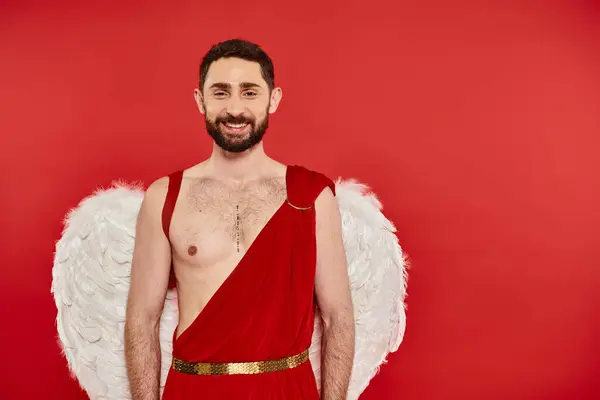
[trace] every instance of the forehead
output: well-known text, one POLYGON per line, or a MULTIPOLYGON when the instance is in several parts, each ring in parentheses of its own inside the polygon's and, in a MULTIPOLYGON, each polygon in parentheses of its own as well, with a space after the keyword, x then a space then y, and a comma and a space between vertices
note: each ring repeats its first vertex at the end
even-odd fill
POLYGON ((215 83, 226 83, 234 86, 239 85, 240 82, 248 82, 257 84, 266 87, 266 83, 262 76, 260 65, 256 62, 253 62, 237 58, 221 58, 211 64, 208 70, 205 82, 205 88, 215 83))

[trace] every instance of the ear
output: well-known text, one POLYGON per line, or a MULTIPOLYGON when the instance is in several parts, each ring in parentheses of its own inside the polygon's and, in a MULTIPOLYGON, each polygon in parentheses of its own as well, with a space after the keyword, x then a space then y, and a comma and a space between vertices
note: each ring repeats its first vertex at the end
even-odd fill
POLYGON ((277 87, 273 89, 271 93, 269 107, 268 112, 269 114, 273 114, 277 109, 279 105, 282 98, 283 92, 282 94, 282 89, 278 87, 277 87))
POLYGON ((194 91, 194 97, 197 104, 197 106, 201 114, 205 114, 206 112, 204 105, 203 96, 201 91, 199 90, 201 89, 196 88, 194 91))

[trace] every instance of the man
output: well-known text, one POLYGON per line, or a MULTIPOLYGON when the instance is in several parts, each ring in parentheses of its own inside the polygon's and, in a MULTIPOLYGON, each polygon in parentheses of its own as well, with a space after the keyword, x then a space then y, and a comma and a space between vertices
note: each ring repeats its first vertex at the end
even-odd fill
POLYGON ((198 108, 205 118, 207 131, 214 141, 212 154, 208 159, 184 171, 175 172, 152 183, 147 190, 138 218, 125 332, 128 373, 132 395, 134 400, 159 399, 160 368, 159 322, 171 275, 178 289, 179 321, 173 340, 173 360, 162 399, 319 399, 317 386, 307 353, 312 337, 315 299, 323 320, 323 341, 321 361, 321 399, 346 399, 354 351, 354 322, 347 267, 341 233, 341 221, 333 182, 321 174, 299 166, 281 164, 265 154, 262 139, 268 127, 268 116, 276 111, 282 98, 282 89, 275 86, 273 65, 268 55, 257 45, 241 40, 229 40, 212 47, 201 62, 199 88, 194 93, 198 108))

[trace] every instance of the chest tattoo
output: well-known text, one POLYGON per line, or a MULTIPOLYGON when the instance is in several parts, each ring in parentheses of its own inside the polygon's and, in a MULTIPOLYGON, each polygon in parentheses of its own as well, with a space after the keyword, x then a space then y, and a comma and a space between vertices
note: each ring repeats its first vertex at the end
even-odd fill
POLYGON ((240 222, 239 205, 236 205, 236 239, 237 251, 239 254, 240 250, 240 222))

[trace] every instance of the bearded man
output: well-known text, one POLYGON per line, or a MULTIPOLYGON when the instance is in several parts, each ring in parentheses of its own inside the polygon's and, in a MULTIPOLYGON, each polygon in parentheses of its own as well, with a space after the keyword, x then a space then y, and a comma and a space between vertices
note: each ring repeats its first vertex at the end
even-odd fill
POLYGON ((257 44, 237 39, 222 42, 212 47, 201 61, 199 86, 194 92, 198 107, 206 122, 206 130, 214 141, 211 157, 189 168, 172 173, 153 182, 146 191, 137 222, 125 332, 127 368, 133 400, 157 400, 160 396, 160 356, 159 331, 161 312, 170 281, 177 287, 179 320, 173 339, 173 362, 164 388, 163 399, 318 399, 337 400, 346 398, 354 353, 354 316, 334 183, 323 174, 298 165, 286 165, 268 156, 263 149, 263 137, 268 128, 269 115, 276 111, 282 99, 282 89, 275 86, 273 62, 257 44), (313 332, 315 306, 319 307, 323 323, 323 342, 321 360, 321 398, 308 354, 313 332))

